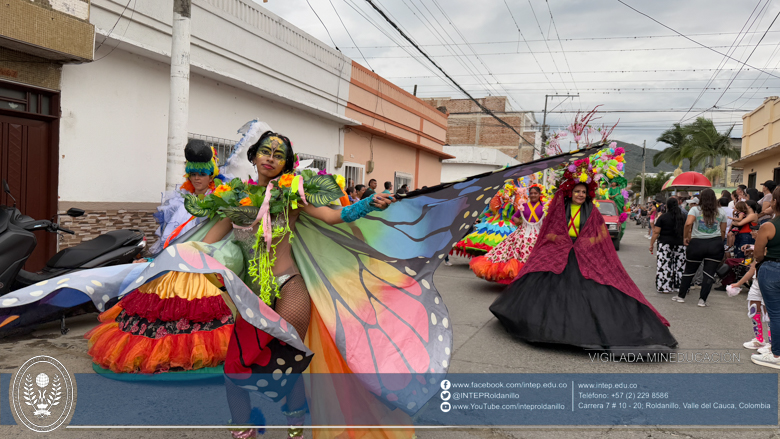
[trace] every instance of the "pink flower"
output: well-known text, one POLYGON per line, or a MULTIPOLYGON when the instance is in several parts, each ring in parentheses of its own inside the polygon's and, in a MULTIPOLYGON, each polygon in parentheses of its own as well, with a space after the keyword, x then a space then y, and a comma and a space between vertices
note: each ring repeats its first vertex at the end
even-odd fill
POLYGON ((617 144, 617 143, 613 141, 613 142, 610 143, 609 148, 616 148, 617 144))
POLYGON ((576 166, 573 164, 571 164, 568 168, 569 171, 571 172, 575 172, 576 170, 576 166))
POLYGON ((186 318, 182 318, 177 322, 176 326, 177 330, 182 331, 186 330, 190 328, 190 326, 186 318))
POLYGON ((256 186, 259 184, 256 181, 250 178, 247 183, 247 184, 256 186))
POLYGON ((196 332, 200 330, 201 326, 199 323, 194 323, 192 329, 193 327, 192 332, 196 332))
POLYGON ((168 335, 168 333, 164 326, 163 328, 162 326, 158 328, 155 335, 155 339, 159 339, 167 335, 168 335))
POLYGON ((328 174, 326 170, 324 169, 322 170, 320 170, 317 175, 326 175, 328 174))
POLYGON ((625 153, 625 149, 621 147, 619 147, 615 149, 615 153, 616 155, 620 155, 625 153))
POLYGON ((619 164, 618 162, 617 169, 620 171, 624 170, 623 169, 623 164, 621 161, 619 164))
POLYGON ((222 323, 224 324, 229 320, 230 316, 228 315, 223 316, 220 320, 221 322, 222 323))
POLYGON ((131 328, 130 332, 133 333, 137 332, 138 328, 138 325, 136 321, 131 328))
POLYGON ((146 329, 147 329, 147 325, 146 324, 142 324, 140 328, 139 333, 141 334, 145 333, 146 329))

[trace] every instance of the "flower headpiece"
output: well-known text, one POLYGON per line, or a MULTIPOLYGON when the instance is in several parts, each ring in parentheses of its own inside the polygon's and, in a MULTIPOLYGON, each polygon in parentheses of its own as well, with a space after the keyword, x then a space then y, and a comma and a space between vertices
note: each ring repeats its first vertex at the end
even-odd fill
POLYGON ((571 197, 574 187, 579 184, 585 184, 588 189, 588 197, 595 198, 596 190, 598 186, 589 158, 584 158, 567 165, 562 165, 562 174, 557 185, 558 191, 556 192, 566 197, 571 197))
POLYGON ((596 179, 601 180, 605 179, 611 182, 617 182, 619 187, 623 188, 628 184, 624 177, 625 167, 625 152, 624 148, 616 146, 617 142, 611 142, 608 148, 600 150, 592 156, 592 161, 596 179))

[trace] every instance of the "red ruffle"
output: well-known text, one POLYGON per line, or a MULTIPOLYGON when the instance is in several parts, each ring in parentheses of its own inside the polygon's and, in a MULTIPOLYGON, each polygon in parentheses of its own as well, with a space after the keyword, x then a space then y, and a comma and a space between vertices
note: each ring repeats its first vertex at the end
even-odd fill
POLYGON ((155 294, 145 294, 136 290, 132 292, 121 301, 121 305, 126 313, 144 318, 150 321, 160 320, 167 321, 177 321, 183 318, 195 322, 206 322, 219 319, 226 315, 232 314, 221 296, 214 296, 191 300, 177 297, 162 299, 155 294))

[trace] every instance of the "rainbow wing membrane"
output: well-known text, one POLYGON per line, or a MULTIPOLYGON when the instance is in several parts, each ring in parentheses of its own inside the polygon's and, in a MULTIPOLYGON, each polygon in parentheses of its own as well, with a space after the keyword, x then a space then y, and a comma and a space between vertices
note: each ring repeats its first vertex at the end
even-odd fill
POLYGON ((384 211, 376 212, 352 223, 329 225, 305 215, 301 216, 296 226, 296 237, 293 241, 294 255, 317 311, 350 371, 357 374, 367 389, 382 400, 409 413, 416 413, 437 391, 438 381, 448 369, 452 352, 452 328, 447 309, 433 282, 434 271, 454 245, 461 239, 505 181, 534 173, 586 154, 586 149, 468 178, 461 182, 451 183, 412 193, 384 211))

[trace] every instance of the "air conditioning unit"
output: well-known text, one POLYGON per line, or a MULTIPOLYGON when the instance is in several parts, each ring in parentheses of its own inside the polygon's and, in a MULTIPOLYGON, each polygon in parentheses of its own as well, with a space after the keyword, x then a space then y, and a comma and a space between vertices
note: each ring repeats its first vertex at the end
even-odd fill
POLYGON ((342 167, 344 163, 344 156, 341 154, 337 154, 336 157, 335 164, 335 168, 338 169, 342 167))
POLYGON ((366 169, 366 173, 369 174, 373 172, 374 168, 374 161, 371 160, 367 162, 366 169))

